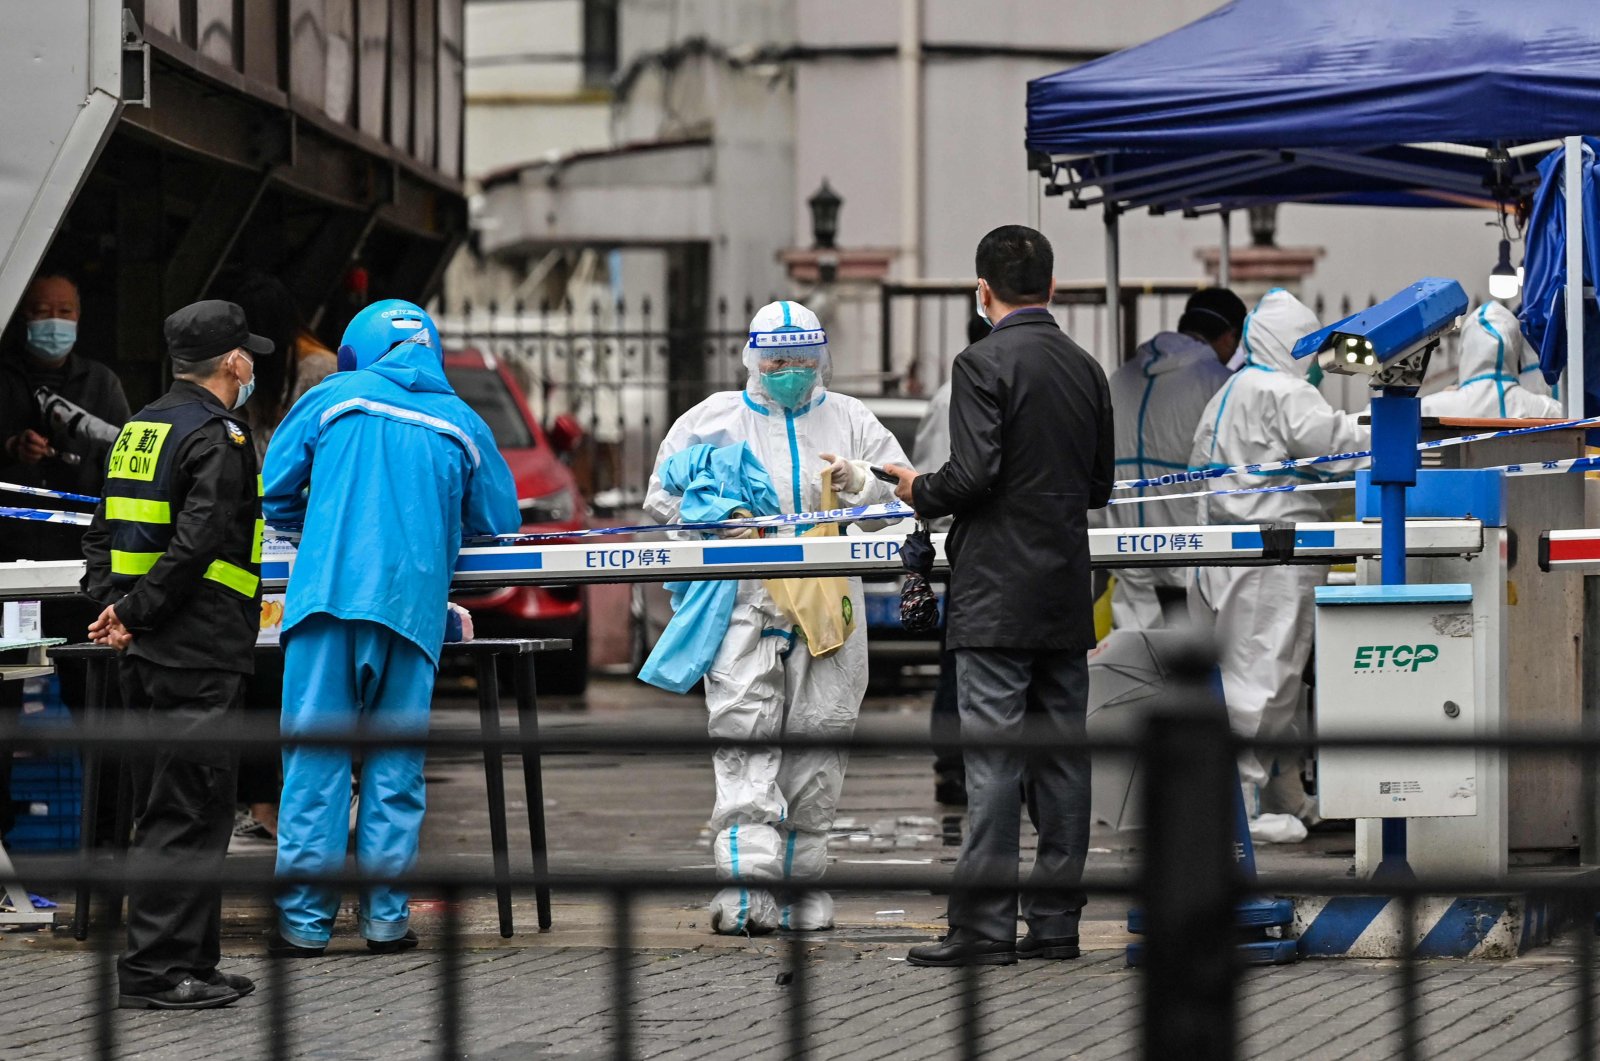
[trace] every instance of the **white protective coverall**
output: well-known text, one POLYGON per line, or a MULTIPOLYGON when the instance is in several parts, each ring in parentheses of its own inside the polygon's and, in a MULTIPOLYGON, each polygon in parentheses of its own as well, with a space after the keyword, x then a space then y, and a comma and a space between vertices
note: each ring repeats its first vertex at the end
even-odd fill
POLYGON ((952 381, 946 380, 932 395, 918 427, 914 441, 914 452, 912 456, 917 469, 938 469, 948 460, 951 449, 949 415, 952 387, 952 381))
MULTIPOLYGON (((785 928, 808 931, 832 926, 834 904, 826 893, 812 890, 778 902, 770 891, 743 883, 820 878, 827 864, 827 837, 834 820, 847 760, 846 751, 730 747, 715 751, 714 855, 720 876, 742 882, 715 895, 710 910, 714 931, 730 934, 785 928)), ((820 507, 823 452, 855 460, 860 479, 838 495, 845 506, 893 501, 893 487, 866 473, 864 464, 908 463, 897 440, 857 399, 825 389, 831 371, 826 345, 777 350, 746 348, 743 357, 750 376, 745 390, 715 393, 679 418, 661 443, 657 463, 694 444, 726 445, 746 441, 769 473, 784 512, 814 511, 820 507), (768 394, 759 367, 762 358, 773 353, 788 358, 816 357, 817 385, 791 411, 768 394)), ((729 627, 705 679, 710 737, 759 738, 787 735, 850 736, 867 686, 867 643, 860 579, 851 579, 851 597, 859 623, 840 651, 815 660, 759 580, 740 581, 729 627)), ((761 308, 750 325, 753 334, 822 330, 816 316, 798 303, 780 302, 761 308)), ((644 507, 654 521, 675 521, 682 499, 666 492, 653 474, 644 507)))
MULTIPOLYGON (((1277 288, 1266 293, 1246 320, 1241 346, 1248 354, 1243 368, 1206 404, 1190 457, 1193 467, 1221 467, 1366 450, 1371 432, 1355 422, 1355 415, 1338 412, 1305 378, 1312 359, 1296 360, 1289 354, 1296 340, 1320 327, 1314 313, 1286 291, 1277 288)), ((1257 567, 1200 568, 1190 602, 1214 620, 1224 694, 1233 731, 1243 738, 1280 736, 1292 723, 1313 638, 1314 588, 1327 580, 1327 566, 1276 565, 1257 567)), ((1326 520, 1323 492, 1286 492, 1200 498, 1197 522, 1206 525, 1326 520)), ((1341 463, 1262 474, 1233 474, 1206 481, 1206 489, 1238 489, 1348 476, 1352 466, 1341 463)), ((1269 773, 1253 753, 1244 753, 1239 763, 1242 781, 1263 785, 1269 773)))
MULTIPOLYGON (((913 466, 920 470, 937 470, 949 460, 951 446, 949 412, 953 382, 946 380, 932 395, 918 427, 914 441, 913 466)), ((934 532, 948 532, 953 522, 952 516, 926 521, 929 529, 934 532)))
MULTIPOLYGON (((1161 332, 1137 348, 1134 357, 1116 370, 1109 379, 1115 423, 1116 478, 1121 479, 1147 478, 1187 469, 1198 423, 1208 403, 1232 375, 1209 344, 1193 336, 1175 332, 1161 332)), ((1154 629, 1166 626, 1156 588, 1186 589, 1190 572, 1183 568, 1118 568, 1112 599, 1113 623, 1119 629, 1154 629)), ((1148 526, 1191 526, 1197 523, 1197 501, 1187 500, 1134 505, 1111 505, 1097 513, 1107 528, 1138 528, 1148 526)), ((1188 483, 1116 493, 1118 499, 1191 492, 1197 487, 1188 483)))
POLYGON ((1562 418, 1565 414, 1560 403, 1546 393, 1538 393, 1523 386, 1526 347, 1516 315, 1498 302, 1487 302, 1472 313, 1462 327, 1458 372, 1459 386, 1454 390, 1428 395, 1421 400, 1423 416, 1487 418, 1562 418))

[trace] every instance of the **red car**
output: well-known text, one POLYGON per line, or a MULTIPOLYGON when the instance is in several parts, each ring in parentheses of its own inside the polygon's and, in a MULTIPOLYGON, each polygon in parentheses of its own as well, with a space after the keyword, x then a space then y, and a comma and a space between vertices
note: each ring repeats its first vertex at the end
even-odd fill
MULTIPOLYGON (((492 355, 470 350, 445 352, 444 369, 454 391, 485 420, 513 476, 522 515, 522 532, 541 533, 578 530, 588 526, 588 508, 571 472, 529 408, 524 393, 507 366, 492 355)), ((588 620, 585 594, 581 586, 540 586, 507 587, 479 596, 457 596, 452 598, 472 612, 477 637, 547 637, 572 639, 573 651, 542 656, 536 670, 540 692, 579 694, 585 690, 588 671, 588 620)))

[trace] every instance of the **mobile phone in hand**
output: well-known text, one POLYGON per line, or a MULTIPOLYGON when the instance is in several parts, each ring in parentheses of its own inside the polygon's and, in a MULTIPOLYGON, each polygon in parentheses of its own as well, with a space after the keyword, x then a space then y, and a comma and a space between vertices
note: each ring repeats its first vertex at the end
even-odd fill
POLYGON ((878 466, 873 466, 869 465, 869 469, 874 476, 881 481, 891 484, 898 485, 900 481, 899 477, 883 468, 878 466))

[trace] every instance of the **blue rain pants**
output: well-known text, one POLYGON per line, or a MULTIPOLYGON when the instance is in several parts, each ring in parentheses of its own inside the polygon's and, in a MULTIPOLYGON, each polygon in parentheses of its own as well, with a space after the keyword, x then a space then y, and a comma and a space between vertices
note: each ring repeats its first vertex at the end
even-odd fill
MULTIPOLYGON (((436 667, 427 654, 408 639, 375 621, 345 620, 317 612, 284 633, 284 693, 282 728, 284 734, 347 731, 357 726, 388 732, 426 734, 436 667)), ((347 747, 287 747, 283 753, 283 781, 276 862, 278 873, 336 873, 344 868, 348 847, 352 754, 347 747)), ((361 754, 360 800, 356 829, 356 858, 360 871, 382 875, 407 873, 415 864, 425 803, 422 748, 365 749, 361 754)), ((295 884, 278 897, 279 931, 286 941, 301 947, 323 947, 329 940, 341 898, 337 888, 295 884)), ((361 899, 360 932, 368 940, 389 941, 405 936, 409 919, 408 894, 394 887, 379 886, 366 890, 361 899)))

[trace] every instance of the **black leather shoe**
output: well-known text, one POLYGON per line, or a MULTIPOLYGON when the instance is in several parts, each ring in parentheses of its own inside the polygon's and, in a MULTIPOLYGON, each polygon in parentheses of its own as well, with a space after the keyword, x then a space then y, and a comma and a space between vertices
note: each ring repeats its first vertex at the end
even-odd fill
POLYGON ((405 935, 401 939, 385 941, 367 940, 367 947, 372 953, 381 954, 394 954, 410 950, 418 946, 419 939, 415 932, 408 929, 405 935))
POLYGON ((286 940, 275 928, 268 935, 266 940, 268 957, 277 958, 305 958, 318 957, 323 955, 325 948, 309 948, 296 945, 286 940))
POLYGON ((214 969, 203 978, 206 983, 215 986, 225 986, 235 991, 241 998, 255 991, 255 983, 244 975, 223 973, 214 969))
POLYGON ((1077 935, 1049 938, 1037 937, 1034 933, 1030 932, 1016 944, 1016 954, 1019 959, 1074 959, 1080 956, 1079 938, 1077 935))
POLYGON ((1014 942, 988 939, 964 929, 954 929, 939 942, 914 947, 907 953, 908 964, 925 967, 957 967, 969 965, 992 965, 999 966, 1015 964, 1018 958, 1014 942))
POLYGON ((186 977, 176 986, 168 990, 146 994, 119 994, 118 1007, 125 1009, 195 1010, 222 1007, 237 1001, 240 993, 227 985, 211 984, 192 977, 186 977))

